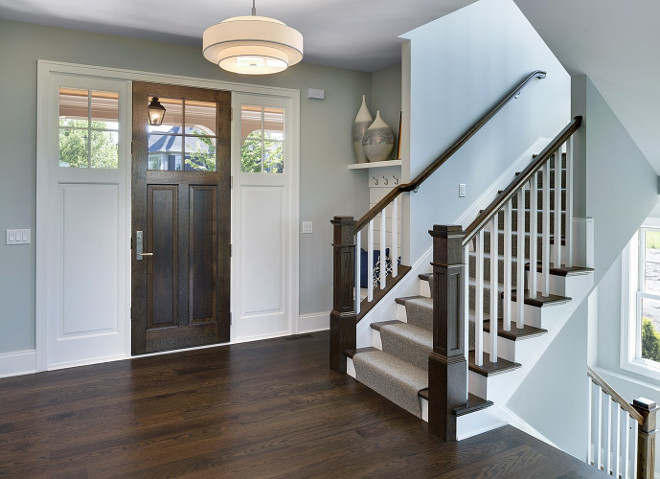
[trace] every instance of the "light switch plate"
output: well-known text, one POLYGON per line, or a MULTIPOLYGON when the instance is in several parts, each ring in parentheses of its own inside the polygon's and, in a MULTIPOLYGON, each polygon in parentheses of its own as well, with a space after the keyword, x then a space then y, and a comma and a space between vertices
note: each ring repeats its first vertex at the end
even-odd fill
POLYGON ((11 230, 6 230, 6 244, 8 245, 29 244, 31 241, 31 229, 13 229, 11 230))
POLYGON ((466 195, 466 184, 459 184, 459 197, 465 197, 466 195))
POLYGON ((312 234, 313 232, 313 225, 312 221, 303 221, 302 224, 302 233, 305 234, 312 234))

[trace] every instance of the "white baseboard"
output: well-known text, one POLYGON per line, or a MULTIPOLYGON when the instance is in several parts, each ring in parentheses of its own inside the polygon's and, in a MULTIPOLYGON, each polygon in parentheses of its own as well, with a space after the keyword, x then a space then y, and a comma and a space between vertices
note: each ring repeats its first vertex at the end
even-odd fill
POLYGON ((31 374, 36 372, 36 350, 25 350, 15 352, 0 354, 0 378, 5 377, 16 376, 26 374, 31 374))
POLYGON ((329 318, 330 312, 321 312, 317 313, 313 313, 299 316, 298 327, 298 334, 308 333, 320 331, 324 331, 329 329, 329 318))

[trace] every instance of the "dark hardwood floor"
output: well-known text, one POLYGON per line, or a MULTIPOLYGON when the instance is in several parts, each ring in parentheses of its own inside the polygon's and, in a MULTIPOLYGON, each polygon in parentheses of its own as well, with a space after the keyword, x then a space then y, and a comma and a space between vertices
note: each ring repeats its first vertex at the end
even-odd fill
POLYGON ((328 370, 328 334, 319 333, 298 338, 287 338, 102 364, 0 380, 0 477, 72 479, 85 478, 385 478, 596 478, 605 476, 577 460, 508 426, 455 444, 447 444, 428 433, 426 424, 347 376, 336 374, 328 370))

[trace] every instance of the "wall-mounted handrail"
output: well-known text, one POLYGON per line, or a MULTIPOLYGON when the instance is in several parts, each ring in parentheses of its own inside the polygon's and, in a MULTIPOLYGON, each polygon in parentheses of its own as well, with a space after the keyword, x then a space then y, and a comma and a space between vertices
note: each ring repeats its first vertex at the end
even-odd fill
POLYGON ((516 178, 505 190, 494 199, 491 203, 465 230, 465 236, 463 240, 463 246, 467 245, 478 232, 485 227, 488 223, 518 191, 525 184, 538 172, 558 149, 562 145, 579 129, 582 120, 582 116, 576 116, 542 151, 516 178))
POLYGON ((591 367, 587 366, 587 374, 592 380, 596 384, 608 395, 616 402, 632 417, 640 424, 643 424, 644 419, 640 413, 636 410, 619 394, 614 390, 615 389, 595 371, 591 367))
POLYGON ((517 97, 522 89, 534 78, 542 79, 546 77, 546 72, 538 70, 531 73, 506 94, 483 116, 477 121, 413 180, 405 184, 399 185, 392 190, 363 216, 357 221, 356 230, 362 229, 386 207, 402 193, 412 191, 416 189, 457 151, 473 136, 499 111, 512 99, 517 97))

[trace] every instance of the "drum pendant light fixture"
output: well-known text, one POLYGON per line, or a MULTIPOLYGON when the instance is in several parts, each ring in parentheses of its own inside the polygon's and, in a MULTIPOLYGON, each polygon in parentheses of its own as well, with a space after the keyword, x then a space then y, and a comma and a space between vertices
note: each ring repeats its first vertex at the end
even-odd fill
POLYGON ((203 34, 203 55, 209 61, 228 71, 240 74, 257 75, 277 73, 301 61, 303 56, 303 38, 300 32, 275 19, 256 15, 255 0, 253 0, 252 15, 229 18, 205 30, 203 34))

